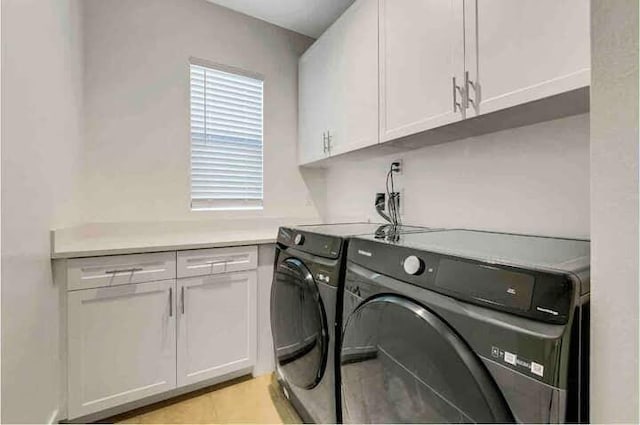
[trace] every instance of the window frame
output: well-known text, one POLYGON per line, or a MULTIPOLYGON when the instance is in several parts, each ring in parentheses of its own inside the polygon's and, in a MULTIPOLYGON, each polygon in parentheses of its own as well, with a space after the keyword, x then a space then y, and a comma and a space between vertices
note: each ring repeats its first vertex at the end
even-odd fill
POLYGON ((194 57, 189 57, 187 72, 188 79, 187 83, 188 85, 187 96, 188 100, 189 142, 189 207, 191 212, 214 211, 249 211, 254 210, 258 211, 264 209, 265 193, 265 172, 264 149, 265 138, 264 129, 264 109, 265 101, 264 90, 265 78, 263 74, 246 70, 238 67, 217 63, 194 57), (262 195, 261 199, 224 199, 194 200, 192 188, 193 172, 193 143, 192 134, 191 111, 192 102, 191 93, 191 68, 193 65, 210 69, 216 71, 233 74, 243 77, 251 78, 262 82, 261 117, 261 139, 262 183, 262 195))

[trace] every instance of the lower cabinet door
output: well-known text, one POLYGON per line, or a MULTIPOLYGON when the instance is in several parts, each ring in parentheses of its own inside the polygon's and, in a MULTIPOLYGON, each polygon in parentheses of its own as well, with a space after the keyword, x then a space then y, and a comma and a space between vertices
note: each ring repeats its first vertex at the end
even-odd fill
POLYGON ((68 406, 70 419, 79 417, 176 388, 176 299, 175 280, 73 291, 68 293, 68 406))
POLYGON ((178 280, 178 349, 177 378, 179 386, 186 385, 213 378, 251 367, 255 364, 256 340, 256 288, 257 280, 256 271, 249 271, 188 278, 178 280))

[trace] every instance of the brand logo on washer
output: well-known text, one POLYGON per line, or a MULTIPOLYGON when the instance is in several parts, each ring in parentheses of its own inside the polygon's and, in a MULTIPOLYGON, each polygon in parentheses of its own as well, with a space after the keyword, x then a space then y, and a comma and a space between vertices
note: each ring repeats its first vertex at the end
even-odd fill
POLYGON ((369 257, 373 256, 372 255, 372 253, 367 251, 362 250, 358 250, 358 254, 369 257))

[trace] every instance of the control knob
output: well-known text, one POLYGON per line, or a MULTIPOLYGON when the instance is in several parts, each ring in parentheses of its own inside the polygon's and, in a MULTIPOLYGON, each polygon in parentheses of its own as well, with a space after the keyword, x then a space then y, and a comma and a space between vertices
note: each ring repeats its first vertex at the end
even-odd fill
POLYGON ((421 259, 414 255, 412 255, 405 258, 403 262, 403 267, 405 272, 410 275, 420 275, 424 270, 424 263, 421 259))
POLYGON ((297 234, 294 239, 295 246, 296 245, 302 245, 304 242, 304 236, 301 234, 297 234))

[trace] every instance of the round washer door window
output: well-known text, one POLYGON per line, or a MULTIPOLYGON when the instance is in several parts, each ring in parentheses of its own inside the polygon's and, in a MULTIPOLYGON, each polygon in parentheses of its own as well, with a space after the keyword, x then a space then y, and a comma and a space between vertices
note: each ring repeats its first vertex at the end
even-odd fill
POLYGON ((488 372, 478 358, 449 326, 434 314, 417 303, 396 295, 384 295, 364 302, 350 316, 345 323, 341 355, 342 393, 343 419, 345 423, 468 423, 512 422, 513 418, 502 396, 488 372))
POLYGON ((311 273, 299 259, 289 258, 282 262, 275 271, 271 294, 271 323, 276 359, 280 370, 288 382, 302 388, 310 389, 316 386, 322 377, 326 365, 328 350, 328 332, 326 316, 318 288, 311 273))

